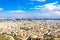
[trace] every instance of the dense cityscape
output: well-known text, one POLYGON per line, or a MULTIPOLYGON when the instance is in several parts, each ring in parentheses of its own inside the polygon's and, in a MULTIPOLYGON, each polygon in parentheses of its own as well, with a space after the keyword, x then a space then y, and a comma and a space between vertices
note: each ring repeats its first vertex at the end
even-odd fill
POLYGON ((15 20, 14 18, 14 20, 0 19, 0 40, 60 40, 60 20, 15 20))
POLYGON ((0 40, 60 40, 60 0, 0 0, 0 40))

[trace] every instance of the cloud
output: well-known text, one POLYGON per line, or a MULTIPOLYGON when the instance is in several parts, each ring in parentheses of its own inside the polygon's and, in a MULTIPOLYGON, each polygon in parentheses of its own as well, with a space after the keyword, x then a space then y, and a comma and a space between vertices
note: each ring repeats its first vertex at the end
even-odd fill
POLYGON ((46 9, 47 8, 48 10, 51 10, 49 11, 50 13, 52 12, 54 16, 55 15, 55 16, 60 16, 60 5, 57 4, 59 2, 49 3, 49 4, 46 4, 44 5, 46 9), (52 11, 50 12, 50 11, 52 11))
POLYGON ((56 10, 60 10, 60 5, 56 4, 59 2, 57 1, 55 2, 46 4, 41 6, 41 5, 36 6, 33 8, 30 9, 47 9, 51 11, 56 10))
POLYGON ((45 6, 41 6, 40 5, 36 6, 33 8, 29 8, 32 9, 39 10, 40 9, 44 7, 45 6))
POLYGON ((47 1, 45 0, 30 0, 32 1, 43 2, 47 1))
POLYGON ((21 10, 12 10, 10 11, 1 12, 0 14, 0 18, 28 18, 29 17, 27 13, 25 11, 21 10))
POLYGON ((55 11, 56 16, 57 15, 60 15, 60 11, 55 11))
POLYGON ((35 9, 33 11, 29 11, 29 12, 21 10, 16 10, 10 11, 6 13, 5 14, 4 16, 2 12, 2 14, 0 14, 0 17, 5 17, 10 18, 8 17, 13 18, 60 18, 60 5, 58 4, 56 3, 58 2, 52 2, 54 3, 49 3, 41 6, 41 5, 36 6, 33 8, 29 8, 31 9, 35 9), (7 15, 7 16, 6 17, 6 15, 7 15))
POLYGON ((0 8, 0 11, 4 9, 2 8, 0 8))
POLYGON ((21 10, 14 10, 9 12, 21 12, 25 13, 25 11, 21 10))
POLYGON ((48 18, 46 17, 51 18, 60 18, 60 5, 56 3, 59 3, 57 2, 52 2, 54 3, 49 3, 41 6, 41 5, 36 6, 33 8, 29 8, 31 9, 35 9, 35 11, 37 15, 37 16, 41 17, 45 18, 43 17, 48 18), (39 15, 38 12, 37 11, 39 11, 39 15))
POLYGON ((43 11, 45 8, 46 12, 47 13, 51 15, 50 17, 59 18, 60 16, 60 5, 56 3, 58 3, 59 2, 55 2, 47 4, 45 4, 43 9, 42 7, 43 11))
POLYGON ((58 3, 57 2, 53 2, 53 3, 46 4, 44 5, 47 9, 52 10, 60 9, 60 6, 56 4, 58 3))
POLYGON ((41 6, 42 5, 35 6, 34 8, 30 8, 30 9, 34 9, 34 12, 31 12, 36 16, 38 17, 36 18, 60 18, 60 5, 56 3, 58 3, 56 0, 56 2, 45 4, 41 6))
POLYGON ((21 18, 19 19, 24 18, 33 18, 37 16, 33 13, 34 14, 30 13, 25 12, 27 13, 23 13, 15 12, 16 13, 6 12, 8 13, 3 14, 5 13, 0 14, 0 17, 3 18, 21 18))

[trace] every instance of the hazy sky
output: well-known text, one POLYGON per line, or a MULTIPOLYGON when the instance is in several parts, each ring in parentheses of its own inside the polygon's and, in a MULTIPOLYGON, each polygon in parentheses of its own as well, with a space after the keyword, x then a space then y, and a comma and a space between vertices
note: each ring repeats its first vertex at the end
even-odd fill
POLYGON ((0 18, 60 18, 60 1, 58 0, 0 0, 0 18))

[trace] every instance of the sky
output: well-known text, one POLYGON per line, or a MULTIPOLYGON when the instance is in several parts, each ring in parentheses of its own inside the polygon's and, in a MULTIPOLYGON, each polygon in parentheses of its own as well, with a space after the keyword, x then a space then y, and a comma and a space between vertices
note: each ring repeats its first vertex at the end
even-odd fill
POLYGON ((60 0, 0 0, 0 18, 60 18, 60 0))

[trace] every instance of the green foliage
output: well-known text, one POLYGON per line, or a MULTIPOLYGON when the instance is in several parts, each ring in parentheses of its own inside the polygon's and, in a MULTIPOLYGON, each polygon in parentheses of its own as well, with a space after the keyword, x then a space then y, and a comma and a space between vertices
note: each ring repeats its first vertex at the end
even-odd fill
POLYGON ((31 40, 31 38, 26 39, 29 40, 31 40))
POLYGON ((6 40, 4 36, 5 35, 0 34, 0 40, 6 40))
POLYGON ((0 37, 0 40, 7 40, 4 38, 0 37))

